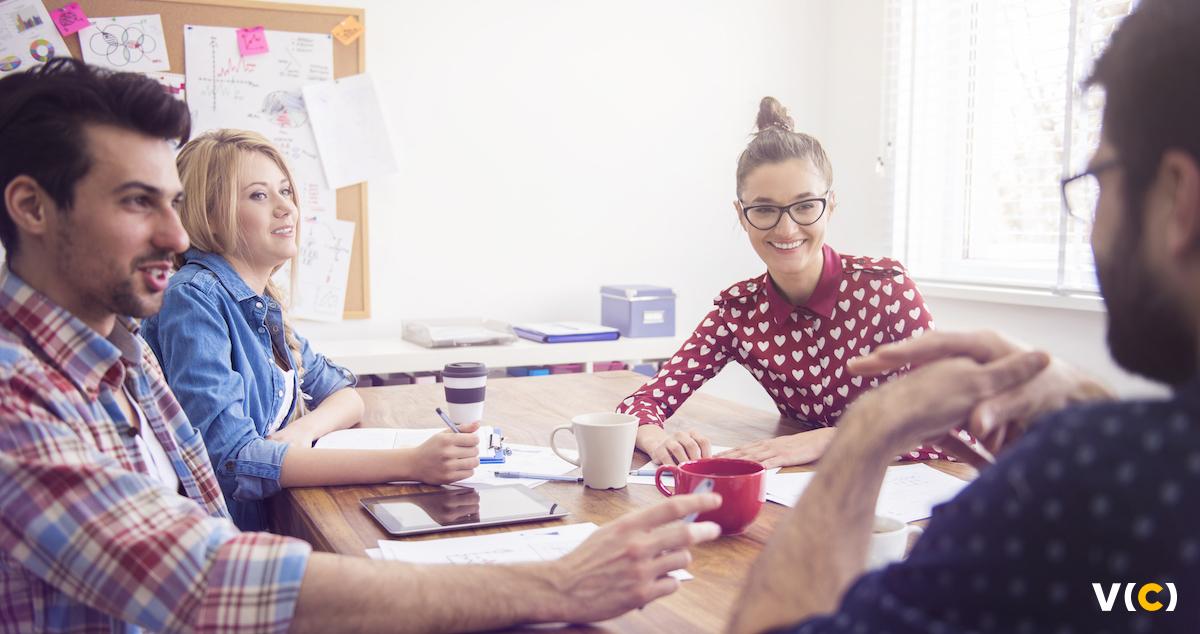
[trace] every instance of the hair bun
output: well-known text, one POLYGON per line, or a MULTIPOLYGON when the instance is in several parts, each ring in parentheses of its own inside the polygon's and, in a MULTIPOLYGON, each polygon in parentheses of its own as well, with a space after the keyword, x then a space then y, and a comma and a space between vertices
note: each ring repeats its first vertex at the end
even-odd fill
POLYGON ((761 100, 756 122, 759 132, 775 127, 788 132, 793 131, 794 123, 787 110, 778 100, 770 96, 766 96, 761 100))

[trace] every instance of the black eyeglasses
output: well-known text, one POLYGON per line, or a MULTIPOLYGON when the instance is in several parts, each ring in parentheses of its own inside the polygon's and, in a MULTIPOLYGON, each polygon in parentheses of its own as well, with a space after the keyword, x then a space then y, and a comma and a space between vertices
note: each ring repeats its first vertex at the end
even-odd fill
POLYGON ((1109 170, 1120 167, 1120 161, 1114 158, 1100 163, 1076 175, 1062 179, 1061 186, 1063 199, 1068 215, 1074 219, 1089 223, 1093 221, 1096 207, 1099 197, 1099 188, 1098 175, 1109 170))
POLYGON ((759 230, 769 230, 774 228, 781 220, 785 211, 796 224, 806 226, 814 224, 822 217, 827 205, 828 190, 822 197, 812 198, 799 201, 785 207, 770 205, 763 205, 745 206, 744 202, 738 201, 742 208, 743 215, 749 224, 759 230))

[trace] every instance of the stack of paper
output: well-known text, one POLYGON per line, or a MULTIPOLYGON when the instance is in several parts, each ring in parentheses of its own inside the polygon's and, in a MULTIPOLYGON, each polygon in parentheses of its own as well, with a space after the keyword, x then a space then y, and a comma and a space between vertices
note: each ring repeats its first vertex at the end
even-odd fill
MULTIPOLYGON (((912 464, 891 467, 887 469, 876 505, 876 514, 891 516, 906 522, 929 518, 933 507, 951 499, 967 486, 968 482, 935 469, 925 464, 912 464)), ((767 500, 792 507, 814 477, 815 472, 776 474, 769 476, 767 486, 767 500)))
MULTIPOLYGON (((524 531, 420 541, 379 540, 378 555, 369 548, 367 553, 374 558, 428 564, 505 564, 556 560, 575 549, 599 527, 593 523, 579 523, 524 531)), ((669 573, 679 580, 692 579, 692 575, 681 569, 669 573)))

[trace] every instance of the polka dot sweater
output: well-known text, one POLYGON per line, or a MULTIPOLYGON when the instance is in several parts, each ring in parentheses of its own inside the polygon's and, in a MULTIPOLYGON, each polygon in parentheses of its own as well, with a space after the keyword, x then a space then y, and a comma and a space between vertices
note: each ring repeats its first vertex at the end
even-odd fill
MULTIPOLYGON (((715 308, 704 318, 680 350, 663 365, 659 373, 621 403, 617 411, 637 416, 641 424, 662 425, 686 399, 730 362, 737 362, 753 375, 774 400, 780 414, 815 428, 834 426, 849 403, 879 382, 880 377, 868 378, 851 375, 845 368, 848 359, 869 353, 874 347, 913 336, 933 327, 931 317, 917 288, 896 260, 841 255, 826 244, 822 274, 810 299, 803 306, 793 306, 775 287, 766 274, 732 285, 714 300, 715 308)), ((908 458, 938 458, 940 452, 918 448, 908 458)))
POLYGON ((905 562, 862 576, 849 588, 837 612, 800 624, 790 631, 798 633, 858 632, 903 634, 984 632, 991 633, 1132 634, 1141 632, 1200 633, 1200 379, 1194 377, 1168 400, 1102 403, 1072 408, 1044 418, 952 501, 935 508, 927 529, 905 562))

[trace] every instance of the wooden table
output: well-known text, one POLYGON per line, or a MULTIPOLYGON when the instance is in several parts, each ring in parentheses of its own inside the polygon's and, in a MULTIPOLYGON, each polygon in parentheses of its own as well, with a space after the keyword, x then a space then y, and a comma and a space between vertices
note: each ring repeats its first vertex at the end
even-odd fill
MULTIPOLYGON (((683 583, 679 591, 644 608, 584 630, 624 632, 716 632, 724 626, 743 579, 777 523, 791 509, 767 502, 752 527, 742 535, 723 538, 692 549, 694 560, 688 569, 696 578, 683 583)), ((619 401, 638 388, 646 378, 627 371, 489 380, 484 422, 502 427, 508 442, 548 445, 550 430, 580 413, 611 411, 619 401)), ((290 489, 275 497, 271 508, 274 525, 282 532, 304 539, 320 550, 358 556, 389 537, 361 507, 360 498, 432 489, 419 485, 376 485, 290 489)), ((699 393, 692 396, 671 420, 672 427, 700 430, 717 445, 736 446, 745 442, 800 431, 799 427, 777 415, 699 393)), ((596 491, 574 483, 549 482, 536 488, 539 494, 564 505, 573 512, 565 521, 603 524, 626 513, 664 499, 653 486, 632 485, 618 491, 596 491)), ((360 390, 367 410, 364 427, 434 427, 440 424, 433 410, 445 402, 442 384, 371 388, 360 390)), ((460 535, 531 529, 553 523, 543 522, 456 532, 460 535)), ((932 465, 960 477, 968 477, 971 469, 959 464, 939 462, 932 465)), ((648 458, 639 452, 631 459, 631 468, 642 465, 648 458)), ((405 538, 410 540, 435 539, 446 534, 405 538)))

